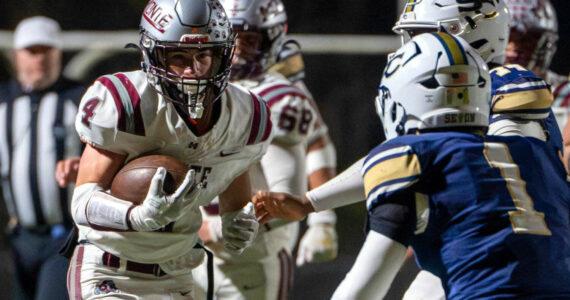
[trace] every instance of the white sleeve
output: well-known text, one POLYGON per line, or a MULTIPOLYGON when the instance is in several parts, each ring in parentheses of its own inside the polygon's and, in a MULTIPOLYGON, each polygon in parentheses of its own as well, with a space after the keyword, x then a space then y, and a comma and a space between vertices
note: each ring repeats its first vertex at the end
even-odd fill
POLYGON ((421 270, 416 277, 404 294, 402 300, 414 300, 418 299, 427 300, 446 300, 445 292, 442 286, 440 278, 425 270, 421 270))
POLYGON ((310 191, 305 194, 315 209, 316 212, 339 207, 365 200, 365 195, 363 181, 361 174, 362 165, 365 158, 363 157, 340 174, 335 177, 324 184, 310 191))
POLYGON ((95 183, 85 183, 75 188, 72 199, 71 208, 72 216, 76 224, 104 230, 113 230, 126 231, 130 230, 128 223, 129 210, 133 207, 132 203, 114 197, 109 194, 103 192, 103 188, 95 183))
POLYGON ((385 236, 374 231, 370 231, 362 247, 354 264, 332 296, 332 300, 367 299, 383 299, 399 269, 403 262, 407 247, 385 236))
POLYGON ((267 151, 260 161, 268 184, 271 191, 278 192, 282 192, 292 194, 304 194, 307 190, 307 182, 305 176, 299 176, 299 174, 305 174, 305 149, 302 143, 294 145, 285 145, 273 143, 268 146, 267 151))
POLYGON ((308 175, 320 169, 325 168, 331 168, 336 169, 336 151, 333 144, 329 141, 323 148, 316 150, 308 152, 306 161, 307 169, 306 171, 308 175))

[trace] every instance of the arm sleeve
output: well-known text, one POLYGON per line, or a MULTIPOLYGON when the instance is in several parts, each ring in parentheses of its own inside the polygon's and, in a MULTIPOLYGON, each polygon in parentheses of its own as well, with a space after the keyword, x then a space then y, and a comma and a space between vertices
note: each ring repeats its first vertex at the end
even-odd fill
POLYGON ((326 183, 306 193, 306 196, 309 200, 315 209, 315 211, 321 211, 351 204, 362 201, 366 198, 363 185, 363 180, 361 174, 361 170, 364 158, 362 158, 340 174, 326 183))
POLYGON ((320 169, 325 168, 329 168, 336 169, 336 151, 333 144, 329 141, 323 148, 316 150, 308 152, 306 161, 307 169, 306 171, 308 175, 320 169))
POLYGON ((271 143, 261 161, 262 168, 271 191, 279 192, 283 192, 291 194, 302 194, 307 191, 307 183, 304 176, 299 176, 299 174, 305 174, 305 154, 304 145, 301 143, 293 145, 286 145, 271 143))
POLYGON ((129 211, 134 205, 130 202, 119 199, 103 192, 103 188, 95 183, 85 183, 75 188, 73 195, 71 208, 72 216, 76 224, 90 227, 99 230, 122 231, 129 231, 131 229, 128 223, 129 211))
POLYGON ((377 232, 371 231, 368 235, 364 244, 360 251, 354 264, 332 296, 332 300, 349 299, 382 299, 386 294, 404 259, 407 247, 377 232))

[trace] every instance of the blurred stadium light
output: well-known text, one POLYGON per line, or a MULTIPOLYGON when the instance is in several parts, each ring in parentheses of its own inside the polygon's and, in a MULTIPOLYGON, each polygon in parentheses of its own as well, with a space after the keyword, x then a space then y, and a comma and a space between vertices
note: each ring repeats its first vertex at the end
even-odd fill
MULTIPOLYGON (((305 53, 352 54, 385 54, 393 51, 399 47, 400 43, 400 39, 395 35, 345 35, 325 34, 321 35, 309 34, 291 34, 290 37, 299 41, 305 53)), ((130 31, 66 31, 63 35, 63 41, 64 49, 74 51, 82 50, 86 48, 95 49, 118 50, 123 49, 126 43, 138 43, 138 31, 134 30, 130 31)), ((12 45, 12 31, 0 30, 0 49, 11 49, 12 45)))
MULTIPOLYGON (((69 78, 81 81, 86 77, 86 73, 91 71, 92 67, 101 61, 119 53, 129 51, 125 46, 130 43, 138 44, 139 35, 137 30, 127 31, 66 31, 63 35, 63 50, 77 52, 65 66, 64 74, 69 78)), ((395 35, 343 35, 325 34, 321 35, 309 34, 291 34, 290 37, 296 40, 300 43, 303 52, 307 54, 330 54, 353 55, 382 55, 393 51, 400 46, 400 38, 395 35)), ((0 31, 0 50, 9 51, 12 47, 12 31, 0 31)))

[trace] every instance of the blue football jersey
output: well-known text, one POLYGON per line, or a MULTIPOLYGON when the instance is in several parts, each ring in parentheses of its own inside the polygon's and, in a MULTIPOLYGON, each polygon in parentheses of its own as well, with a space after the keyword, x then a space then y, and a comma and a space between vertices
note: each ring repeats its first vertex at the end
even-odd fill
POLYGON ((519 65, 513 64, 498 67, 491 70, 490 73, 492 84, 491 114, 489 122, 492 123, 502 119, 527 120, 540 120, 549 136, 549 142, 556 146, 558 151, 562 151, 562 136, 554 115, 551 108, 553 101, 553 96, 547 83, 540 77, 535 74, 531 71, 519 65))
POLYGON ((402 136, 388 141, 372 150, 363 164, 363 173, 369 219, 369 228, 413 248, 420 267, 440 277, 449 299, 511 298, 520 299, 570 299, 570 188, 563 165, 552 146, 537 139, 517 136, 480 136, 464 133, 446 132, 402 136))

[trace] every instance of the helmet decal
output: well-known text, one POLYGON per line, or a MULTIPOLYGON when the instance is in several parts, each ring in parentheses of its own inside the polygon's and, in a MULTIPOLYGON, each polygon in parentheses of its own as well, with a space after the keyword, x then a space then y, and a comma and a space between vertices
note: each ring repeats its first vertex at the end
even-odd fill
POLYGON ((436 37, 441 43, 444 48, 447 55, 450 61, 450 64, 453 65, 457 64, 461 65, 465 64, 467 60, 465 52, 463 48, 456 38, 448 34, 440 33, 433 33, 432 35, 436 37))
POLYGON ((480 128, 488 126, 489 105, 491 89, 491 84, 487 65, 472 47, 463 39, 441 32, 420 34, 414 37, 410 42, 405 44, 392 55, 384 71, 375 102, 376 110, 382 122, 386 137, 390 139, 407 133, 411 130, 435 129, 449 127, 475 127, 480 128))
POLYGON ((150 1, 145 8, 143 12, 143 18, 149 22, 149 24, 159 31, 159 32, 164 33, 166 27, 168 27, 171 21, 174 17, 173 15, 164 12, 158 4, 154 1, 150 1))

